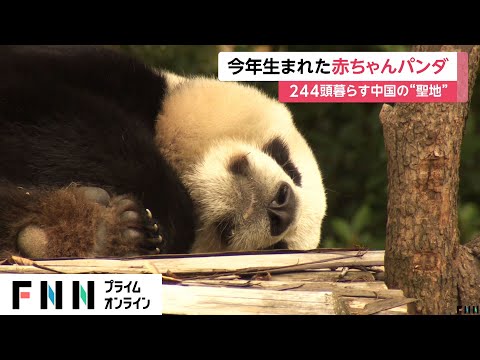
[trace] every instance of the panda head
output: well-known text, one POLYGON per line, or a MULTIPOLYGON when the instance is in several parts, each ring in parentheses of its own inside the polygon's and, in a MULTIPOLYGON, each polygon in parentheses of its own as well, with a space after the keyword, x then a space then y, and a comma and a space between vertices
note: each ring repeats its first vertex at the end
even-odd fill
POLYGON ((297 249, 311 249, 317 247, 320 241, 320 228, 326 209, 326 199, 320 172, 312 151, 293 123, 292 116, 287 107, 252 86, 206 78, 183 79, 167 73, 166 77, 172 90, 167 95, 157 122, 157 140, 160 150, 175 168, 189 191, 195 205, 197 224, 192 252, 243 251, 274 248, 297 249))
POLYGON ((251 144, 235 140, 226 140, 214 144, 201 161, 194 166, 183 178, 196 206, 198 226, 193 252, 207 252, 216 251, 265 249, 271 247, 288 247, 280 241, 294 230, 301 216, 302 200, 294 181, 268 153, 268 148, 261 149, 251 144))

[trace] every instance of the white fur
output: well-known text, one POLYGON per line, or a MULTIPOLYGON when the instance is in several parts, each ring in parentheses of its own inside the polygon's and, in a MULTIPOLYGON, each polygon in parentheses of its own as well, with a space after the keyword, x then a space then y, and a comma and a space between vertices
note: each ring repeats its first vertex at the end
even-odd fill
POLYGON ((232 250, 249 250, 268 247, 279 240, 266 233, 268 226, 265 219, 259 219, 258 224, 247 223, 249 231, 236 237, 231 245, 227 248, 219 243, 211 221, 234 209, 236 196, 240 196, 238 188, 239 181, 228 170, 228 160, 235 154, 247 154, 255 175, 254 181, 273 197, 278 181, 286 181, 293 188, 298 204, 297 217, 282 237, 287 242, 290 249, 315 249, 320 242, 321 226, 326 210, 326 198, 320 170, 310 147, 295 126, 290 112, 286 106, 248 85, 200 77, 188 79, 167 73, 167 81, 172 89, 165 99, 162 112, 156 122, 157 142, 161 151, 173 165, 189 190, 197 206, 200 223, 209 225, 198 229, 193 252, 232 250), (301 187, 295 186, 292 181, 275 161, 260 150, 273 137, 281 137, 288 145, 291 159, 302 175, 301 187))

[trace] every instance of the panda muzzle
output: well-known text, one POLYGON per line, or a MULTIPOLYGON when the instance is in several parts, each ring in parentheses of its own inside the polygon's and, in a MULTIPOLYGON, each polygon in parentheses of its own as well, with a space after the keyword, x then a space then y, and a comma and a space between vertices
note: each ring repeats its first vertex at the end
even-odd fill
POLYGON ((278 236, 285 232, 294 220, 296 209, 296 200, 295 195, 291 187, 288 183, 282 182, 279 187, 279 189, 274 198, 266 209, 269 216, 271 225, 270 230, 271 236, 278 236))

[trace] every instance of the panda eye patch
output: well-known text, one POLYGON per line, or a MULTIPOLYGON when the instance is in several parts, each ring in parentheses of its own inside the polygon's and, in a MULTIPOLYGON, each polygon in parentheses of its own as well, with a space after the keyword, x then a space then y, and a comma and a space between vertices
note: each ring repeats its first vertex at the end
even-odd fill
POLYGON ((263 152, 265 153, 275 160, 277 163, 293 181, 297 186, 301 187, 301 175, 295 164, 291 161, 290 157, 290 153, 287 145, 285 141, 279 137, 275 137, 262 147, 263 152))
POLYGON ((222 244, 227 245, 228 245, 235 234, 235 225, 233 219, 229 218, 226 218, 218 223, 217 228, 218 233, 219 233, 222 244))

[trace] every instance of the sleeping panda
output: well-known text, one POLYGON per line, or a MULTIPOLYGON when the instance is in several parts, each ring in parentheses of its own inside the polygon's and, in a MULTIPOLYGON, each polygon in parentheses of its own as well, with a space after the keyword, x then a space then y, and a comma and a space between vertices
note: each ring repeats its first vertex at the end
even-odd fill
POLYGON ((19 254, 30 257, 89 257, 263 249, 272 248, 305 249, 315 248, 319 244, 321 223, 325 213, 326 201, 319 168, 308 145, 296 129, 287 108, 251 87, 204 78, 186 79, 167 72, 153 69, 130 57, 102 47, 2 46, 0 52, 0 203, 0 255, 19 254))
POLYGON ((161 152, 177 171, 193 199, 197 225, 192 252, 243 251, 255 249, 312 249, 319 246, 322 222, 326 211, 326 196, 318 164, 307 142, 295 127, 292 116, 287 107, 251 86, 233 82, 223 82, 213 79, 201 77, 186 79, 166 73, 167 78, 174 87, 166 96, 156 123, 156 143, 161 152))

